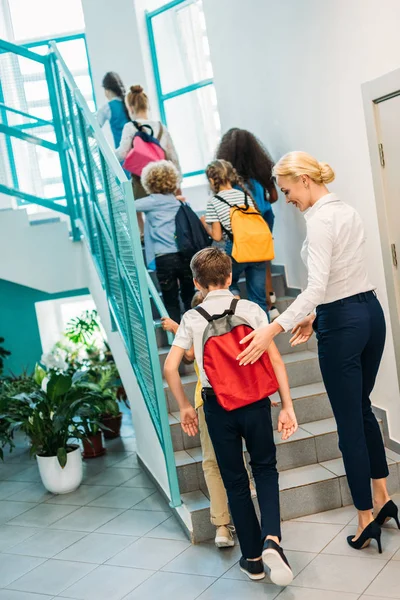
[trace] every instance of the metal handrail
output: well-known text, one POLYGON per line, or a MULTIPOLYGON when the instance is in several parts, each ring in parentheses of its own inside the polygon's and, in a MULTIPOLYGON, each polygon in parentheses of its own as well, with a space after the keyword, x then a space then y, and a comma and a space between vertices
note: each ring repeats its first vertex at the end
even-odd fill
MULTIPOLYGON (((94 216, 101 238, 105 240, 113 258, 120 287, 120 299, 122 304, 118 308, 110 292, 105 263, 104 248, 100 252, 100 268, 106 276, 104 283, 109 303, 111 323, 118 329, 126 344, 132 367, 141 386, 145 385, 141 370, 135 359, 134 333, 130 330, 126 332, 121 323, 131 323, 127 303, 127 294, 140 314, 146 333, 150 361, 148 366, 150 367, 157 409, 157 423, 144 394, 145 402, 160 442, 164 454, 171 498, 171 505, 175 507, 181 504, 180 493, 161 371, 150 299, 152 299, 160 316, 168 316, 167 312, 145 266, 143 256, 132 187, 115 155, 83 97, 57 48, 56 44, 50 42, 50 54, 70 94, 78 108, 80 128, 80 134, 90 132, 98 147, 101 167, 90 162, 89 147, 86 137, 82 140, 84 153, 90 166, 88 179, 81 166, 79 174, 86 197, 86 203, 91 203, 94 216), (126 265, 120 255, 118 236, 113 211, 112 197, 110 192, 106 169, 117 182, 123 193, 125 222, 118 223, 119 231, 123 230, 132 247, 132 258, 136 266, 137 290, 133 290, 131 279, 126 265), (101 177, 101 194, 105 198, 108 217, 108 223, 98 204, 97 197, 99 191, 93 178, 94 172, 98 177, 98 170, 101 177), (137 296, 138 290, 141 296, 139 304, 137 296)), ((87 231, 89 244, 93 254, 93 232, 87 231)), ((90 207, 84 204, 83 211, 87 212, 90 207)), ((68 148, 69 155, 73 154, 73 149, 68 148)), ((77 132, 73 131, 74 140, 77 132)), ((77 165, 76 157, 73 162, 77 165)))

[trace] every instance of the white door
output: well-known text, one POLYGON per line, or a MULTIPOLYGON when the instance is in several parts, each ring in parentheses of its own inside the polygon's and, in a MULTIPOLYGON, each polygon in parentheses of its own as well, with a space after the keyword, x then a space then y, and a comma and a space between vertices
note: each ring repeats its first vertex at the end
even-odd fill
POLYGON ((396 323, 400 323, 400 94, 380 101, 376 105, 376 116, 382 172, 382 178, 384 189, 385 206, 388 238, 387 242, 390 246, 391 264, 393 281, 396 298, 397 310, 393 311, 394 307, 392 309, 391 320, 395 319, 396 323))

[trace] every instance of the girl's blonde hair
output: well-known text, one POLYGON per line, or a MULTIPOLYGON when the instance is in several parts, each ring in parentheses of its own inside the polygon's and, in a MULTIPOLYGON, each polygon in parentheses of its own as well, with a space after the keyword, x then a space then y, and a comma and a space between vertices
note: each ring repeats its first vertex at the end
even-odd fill
POLYGON ((149 194, 174 194, 179 187, 180 177, 178 170, 171 161, 161 160, 162 161, 152 162, 145 166, 142 172, 141 178, 141 182, 145 190, 149 194))
POLYGON ((331 183, 335 178, 335 174, 330 165, 324 162, 318 162, 314 157, 307 153, 299 151, 294 151, 283 156, 273 168, 273 174, 275 177, 280 176, 289 177, 296 179, 303 175, 309 176, 312 181, 319 185, 331 183))
POLYGON ((210 183, 214 192, 218 193, 221 186, 228 184, 233 186, 236 185, 243 187, 243 181, 231 163, 222 159, 218 159, 211 162, 206 168, 206 175, 209 180, 213 179, 213 184, 210 183))

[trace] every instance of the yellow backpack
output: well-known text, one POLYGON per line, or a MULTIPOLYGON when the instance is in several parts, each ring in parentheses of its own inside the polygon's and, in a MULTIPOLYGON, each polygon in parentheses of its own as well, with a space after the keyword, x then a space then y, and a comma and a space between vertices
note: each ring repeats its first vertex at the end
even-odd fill
POLYGON ((223 228, 227 235, 233 242, 232 257, 239 263, 271 261, 274 257, 274 247, 272 235, 268 225, 258 210, 250 206, 248 202, 248 196, 245 192, 245 204, 231 206, 225 199, 218 195, 214 197, 226 204, 230 207, 230 216, 232 233, 223 228))

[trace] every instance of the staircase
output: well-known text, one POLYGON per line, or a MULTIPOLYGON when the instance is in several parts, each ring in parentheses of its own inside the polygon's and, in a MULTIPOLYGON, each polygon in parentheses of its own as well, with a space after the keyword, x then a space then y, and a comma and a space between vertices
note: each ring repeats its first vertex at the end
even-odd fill
MULTIPOLYGON (((295 409, 300 428, 290 439, 284 442, 276 430, 277 458, 280 481, 281 514, 284 521, 348 505, 352 502, 339 449, 336 425, 322 380, 318 362, 315 336, 307 344, 292 348, 289 343, 290 333, 279 335, 275 340, 286 365, 295 409)), ((164 380, 164 387, 169 416, 169 421, 182 500, 190 518, 186 520, 185 526, 193 542, 202 542, 215 536, 215 529, 210 522, 209 501, 208 492, 202 469, 202 455, 199 437, 190 438, 183 433, 180 423, 179 409, 164 380)), ((283 273, 274 273, 274 288, 278 296, 277 306, 282 312, 294 299, 287 287, 283 273)), ((389 488, 391 492, 400 490, 400 456, 387 449, 390 474, 389 479, 389 488)), ((197 378, 192 365, 181 365, 182 379, 186 394, 193 402, 197 378)), ((160 329, 158 333, 159 359, 162 368, 169 349, 165 336, 160 329)), ((280 406, 272 408, 274 428, 276 429, 280 406)), ((245 298, 245 284, 241 282, 241 295, 245 298)), ((280 401, 277 393, 273 400, 280 401)))
MULTIPOLYGON (((161 329, 159 320, 166 312, 156 288, 156 278, 147 274, 143 259, 131 185, 99 128, 54 43, 50 44, 49 55, 43 56, 0 39, 0 66, 8 71, 10 81, 14 81, 16 61, 27 60, 33 73, 41 70, 47 85, 52 117, 49 122, 27 112, 12 97, 0 106, 0 144, 7 148, 12 141, 19 140, 31 149, 44 147, 59 157, 66 195, 49 200, 40 195, 41 181, 35 182, 35 189, 22 189, 27 162, 21 163, 20 177, 14 177, 15 165, 11 159, 5 183, 0 183, 0 193, 62 213, 70 220, 70 238, 64 222, 53 223, 60 236, 48 248, 62 251, 65 271, 72 267, 72 253, 80 267, 81 239, 86 242, 85 251, 89 261, 88 272, 92 272, 90 289, 107 328, 115 358, 132 406, 137 437, 138 456, 168 500, 194 543, 213 538, 214 530, 209 521, 209 500, 202 470, 200 440, 183 435, 180 425, 178 408, 162 376, 162 369, 171 340, 161 329), (18 116, 18 122, 10 118, 10 113, 18 116)), ((285 359, 300 429, 290 440, 283 442, 276 436, 283 520, 340 507, 351 502, 337 442, 337 432, 319 370, 315 342, 292 349, 289 344, 290 334, 277 337, 277 344, 285 359)), ((295 290, 288 288, 282 271, 273 274, 279 310, 284 311, 296 296, 295 290)), ((400 489, 399 474, 400 456, 388 451, 390 470, 389 486, 391 492, 400 489)), ((182 366, 183 383, 188 397, 193 400, 196 380, 192 367, 182 366)), ((18 218, 22 229, 29 227, 25 216, 3 212, 2 219, 5 228, 18 218)), ((44 265, 52 254, 46 247, 43 259, 44 265)), ((273 408, 273 418, 276 425, 279 408, 273 408)), ((17 277, 13 262, 14 273, 2 273, 8 278, 17 277)), ((29 231, 40 238, 40 227, 29 231)), ((35 249, 40 246, 44 240, 36 238, 35 249)), ((242 281, 241 295, 245 298, 245 287, 242 281)), ((50 283, 43 281, 43 290, 50 283)))

